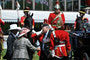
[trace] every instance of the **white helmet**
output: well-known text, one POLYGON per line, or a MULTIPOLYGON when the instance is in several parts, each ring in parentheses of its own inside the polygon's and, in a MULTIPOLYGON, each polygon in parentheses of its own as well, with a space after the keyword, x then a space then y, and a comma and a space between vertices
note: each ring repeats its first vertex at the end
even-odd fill
POLYGON ((60 8, 59 3, 59 1, 56 1, 56 4, 54 8, 57 9, 59 9, 60 8))

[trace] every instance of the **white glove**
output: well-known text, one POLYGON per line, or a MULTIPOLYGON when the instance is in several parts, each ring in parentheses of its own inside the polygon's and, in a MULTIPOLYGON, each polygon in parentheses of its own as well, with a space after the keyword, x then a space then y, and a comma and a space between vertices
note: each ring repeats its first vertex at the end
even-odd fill
POLYGON ((36 33, 36 31, 34 30, 32 30, 32 33, 36 33))
POLYGON ((40 36, 38 35, 42 34, 43 31, 42 30, 35 33, 37 34, 35 35, 40 36))
POLYGON ((41 50, 39 46, 37 49, 38 51, 41 50))
POLYGON ((16 39, 19 35, 20 31, 19 30, 16 34, 16 39))
POLYGON ((18 11, 20 9, 20 5, 18 1, 16 2, 17 4, 16 6, 18 11))
POLYGON ((54 30, 50 24, 49 25, 50 29, 53 30, 54 30))
POLYGON ((52 57, 56 56, 55 55, 55 53, 53 49, 52 51, 52 57))
POLYGON ((50 54, 52 55, 53 58, 55 55, 55 53, 53 49, 51 52, 50 50, 50 54))

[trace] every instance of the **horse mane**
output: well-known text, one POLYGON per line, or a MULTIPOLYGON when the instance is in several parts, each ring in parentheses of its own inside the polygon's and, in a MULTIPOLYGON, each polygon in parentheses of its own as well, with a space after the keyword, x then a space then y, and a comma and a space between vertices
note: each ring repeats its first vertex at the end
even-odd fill
POLYGON ((77 16, 76 23, 77 21, 76 27, 76 31, 80 31, 83 30, 83 21, 81 16, 80 18, 77 14, 77 16))
POLYGON ((32 29, 32 25, 33 21, 32 22, 33 18, 32 20, 33 14, 33 13, 30 15, 31 14, 27 15, 27 16, 24 22, 25 23, 24 27, 31 29, 32 29))

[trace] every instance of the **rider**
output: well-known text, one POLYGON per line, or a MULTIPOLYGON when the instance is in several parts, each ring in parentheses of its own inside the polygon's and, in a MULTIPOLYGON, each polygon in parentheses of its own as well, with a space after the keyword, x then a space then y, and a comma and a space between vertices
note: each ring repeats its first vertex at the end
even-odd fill
POLYGON ((58 2, 57 0, 55 7, 54 6, 55 12, 54 13, 50 13, 48 20, 48 23, 52 25, 53 28, 57 30, 58 29, 60 29, 63 24, 64 26, 65 20, 64 14, 60 12, 59 0, 58 2))
POLYGON ((78 24, 88 23, 88 18, 84 17, 86 12, 85 11, 84 9, 81 9, 79 12, 80 17, 77 16, 77 18, 74 25, 74 29, 77 30, 81 30, 79 28, 82 28, 80 27, 79 26, 78 24))
MULTIPOLYGON (((20 23, 23 27, 24 26, 24 22, 27 16, 27 15, 31 14, 29 12, 30 8, 28 7, 26 7, 23 12, 24 14, 25 15, 21 17, 20 23)), ((32 28, 34 29, 35 23, 33 18, 32 28)))

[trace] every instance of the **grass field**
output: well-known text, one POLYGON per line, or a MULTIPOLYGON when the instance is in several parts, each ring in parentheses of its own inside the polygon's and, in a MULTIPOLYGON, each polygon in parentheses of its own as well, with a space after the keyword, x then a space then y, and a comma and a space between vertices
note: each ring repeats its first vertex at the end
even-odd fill
POLYGON ((4 57, 6 53, 6 49, 4 49, 3 51, 2 49, 1 58, 0 60, 6 60, 2 58, 4 57))
MULTIPOLYGON (((35 52, 35 54, 33 56, 33 60, 39 60, 39 55, 38 57, 37 52, 35 52)), ((2 51, 2 55, 2 59, 0 59, 1 60, 6 60, 4 59, 3 58, 4 57, 6 53, 6 49, 2 51)), ((74 57, 72 57, 72 60, 74 60, 74 57)), ((73 52, 72 55, 74 55, 73 52)))
MULTIPOLYGON (((2 56, 0 60, 7 60, 2 58, 4 57, 6 53, 6 49, 4 49, 1 54, 2 54, 2 56)), ((39 60, 39 55, 38 57, 37 53, 36 51, 33 57, 33 60, 39 60)))

